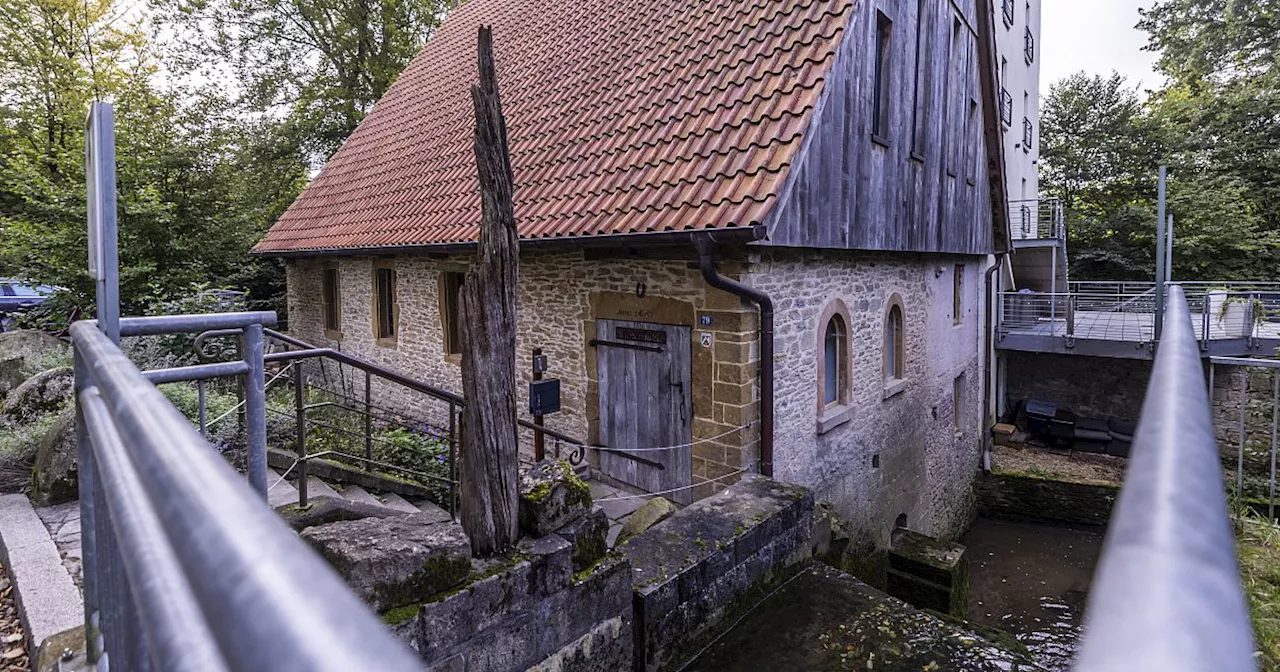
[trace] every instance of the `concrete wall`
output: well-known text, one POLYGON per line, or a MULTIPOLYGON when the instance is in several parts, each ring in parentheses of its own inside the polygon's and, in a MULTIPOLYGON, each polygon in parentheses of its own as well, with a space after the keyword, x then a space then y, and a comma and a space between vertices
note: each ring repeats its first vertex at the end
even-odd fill
POLYGON ((1011 351, 1005 351, 1006 371, 1007 408, 1012 410, 1018 402, 1033 399, 1053 403, 1083 416, 1127 420, 1138 420, 1151 372, 1151 362, 1146 360, 1104 358, 1011 351))
MULTIPOLYGON (((1006 171, 1009 199, 1015 201, 1038 198, 1038 161, 1040 157, 1040 128, 1039 119, 1040 65, 1043 52, 1043 43, 1041 37, 1040 0, 1031 0, 1029 15, 1026 0, 1014 0, 1014 21, 1007 25, 1003 19, 1002 0, 989 0, 993 7, 996 32, 997 57, 1001 63, 1000 85, 1013 97, 1013 110, 1011 123, 1005 134, 1006 171), (1024 53, 1025 35, 1029 27, 1036 41, 1035 60, 1028 64, 1024 53), (1035 129, 1032 146, 1023 148, 1023 118, 1029 118, 1035 129)), ((1013 232, 1015 238, 1024 237, 1020 227, 1015 226, 1013 232)))
POLYGON ((776 478, 814 489, 817 499, 828 501, 857 531, 882 548, 888 545, 889 535, 899 515, 906 514, 910 528, 944 538, 961 532, 969 521, 972 487, 981 456, 981 376, 980 365, 982 258, 825 251, 782 250, 766 256, 750 269, 749 282, 773 296, 779 315, 777 326, 777 423, 774 461, 776 478), (817 379, 825 311, 837 300, 849 311, 852 389, 844 423, 821 432, 817 379), (904 308, 907 376, 900 389, 887 389, 883 373, 884 334, 887 304, 895 296, 904 308), (962 318, 957 326, 952 319, 953 268, 964 263, 962 318), (953 381, 963 373, 965 402, 958 433, 953 413, 953 381))

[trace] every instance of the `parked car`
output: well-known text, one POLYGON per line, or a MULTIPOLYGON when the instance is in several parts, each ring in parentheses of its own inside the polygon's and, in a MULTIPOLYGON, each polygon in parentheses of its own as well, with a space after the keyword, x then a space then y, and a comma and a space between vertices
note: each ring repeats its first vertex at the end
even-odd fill
POLYGON ((0 329, 8 329, 15 316, 38 306, 48 299, 57 289, 53 287, 42 285, 34 285, 15 280, 0 279, 0 329))

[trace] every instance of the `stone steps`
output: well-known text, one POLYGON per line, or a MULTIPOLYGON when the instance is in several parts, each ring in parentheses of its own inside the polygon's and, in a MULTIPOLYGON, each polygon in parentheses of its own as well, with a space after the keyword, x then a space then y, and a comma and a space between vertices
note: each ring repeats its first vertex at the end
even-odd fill
POLYGON ((342 496, 347 499, 355 502, 377 506, 383 506, 381 501, 364 489, 357 485, 347 485, 342 492, 342 496))
POLYGON ((387 493, 382 496, 381 504, 385 507, 406 513, 418 513, 420 509, 403 498, 393 493, 387 493))
POLYGON ((290 481, 280 479, 281 475, 273 469, 267 469, 268 500, 269 506, 274 509, 289 504, 296 504, 298 500, 298 491, 290 481))

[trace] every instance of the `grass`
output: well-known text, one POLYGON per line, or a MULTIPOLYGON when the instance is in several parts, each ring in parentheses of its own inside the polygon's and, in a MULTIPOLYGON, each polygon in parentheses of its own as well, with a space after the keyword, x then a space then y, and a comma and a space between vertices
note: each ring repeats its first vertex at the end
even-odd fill
POLYGON ((1237 547, 1243 582, 1249 605, 1259 660, 1259 669, 1266 671, 1280 671, 1280 526, 1262 517, 1247 514, 1237 518, 1237 547))
POLYGON ((0 492, 17 492, 29 484, 37 450, 40 443, 58 417, 60 411, 51 411, 22 423, 8 426, 0 426, 0 492))

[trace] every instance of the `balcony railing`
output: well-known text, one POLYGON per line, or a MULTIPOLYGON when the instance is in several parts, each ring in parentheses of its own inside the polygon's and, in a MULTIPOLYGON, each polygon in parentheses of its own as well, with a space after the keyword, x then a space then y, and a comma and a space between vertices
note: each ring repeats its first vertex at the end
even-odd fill
POLYGON ((1023 146, 1024 152, 1031 153, 1034 141, 1034 125, 1029 118, 1024 117, 1023 126, 1023 146))
POLYGON ((1035 199, 1037 200, 1014 201, 1010 202, 1010 220, 1015 238, 1023 240, 1048 240, 1055 239, 1065 241, 1065 220, 1062 202, 1057 199, 1035 199))
POLYGON ((1036 43, 1035 36, 1028 25, 1025 32, 1025 42, 1024 51, 1027 64, 1031 64, 1034 63, 1036 54, 1036 43))
POLYGON ((1194 319, 1182 288, 1170 287, 1165 329, 1153 368, 1123 486, 1110 521, 1088 601, 1081 645, 1074 669, 1081 672, 1134 670, 1247 672, 1256 669, 1249 615, 1241 584, 1202 362, 1193 327, 1194 319))
POLYGON ((1002 6, 1003 8, 1003 18, 1006 26, 1011 28, 1014 23, 1015 17, 1015 4, 1014 0, 1003 0, 1002 6))
MULTIPOLYGON (((1064 339, 1073 346, 1079 340, 1122 342, 1150 346, 1156 341, 1155 283, 1104 283, 1070 282, 1068 293, 1007 292, 1000 297, 998 336, 1002 340, 1012 336, 1064 339)), ((1280 343, 1280 283, 1179 283, 1179 288, 1194 320, 1194 335, 1203 351, 1231 351, 1241 354, 1268 349, 1268 344, 1280 343)))
POLYGON ((1003 125, 1007 128, 1012 125, 1013 111, 1013 98, 1007 89, 1001 89, 1001 118, 1003 125))

